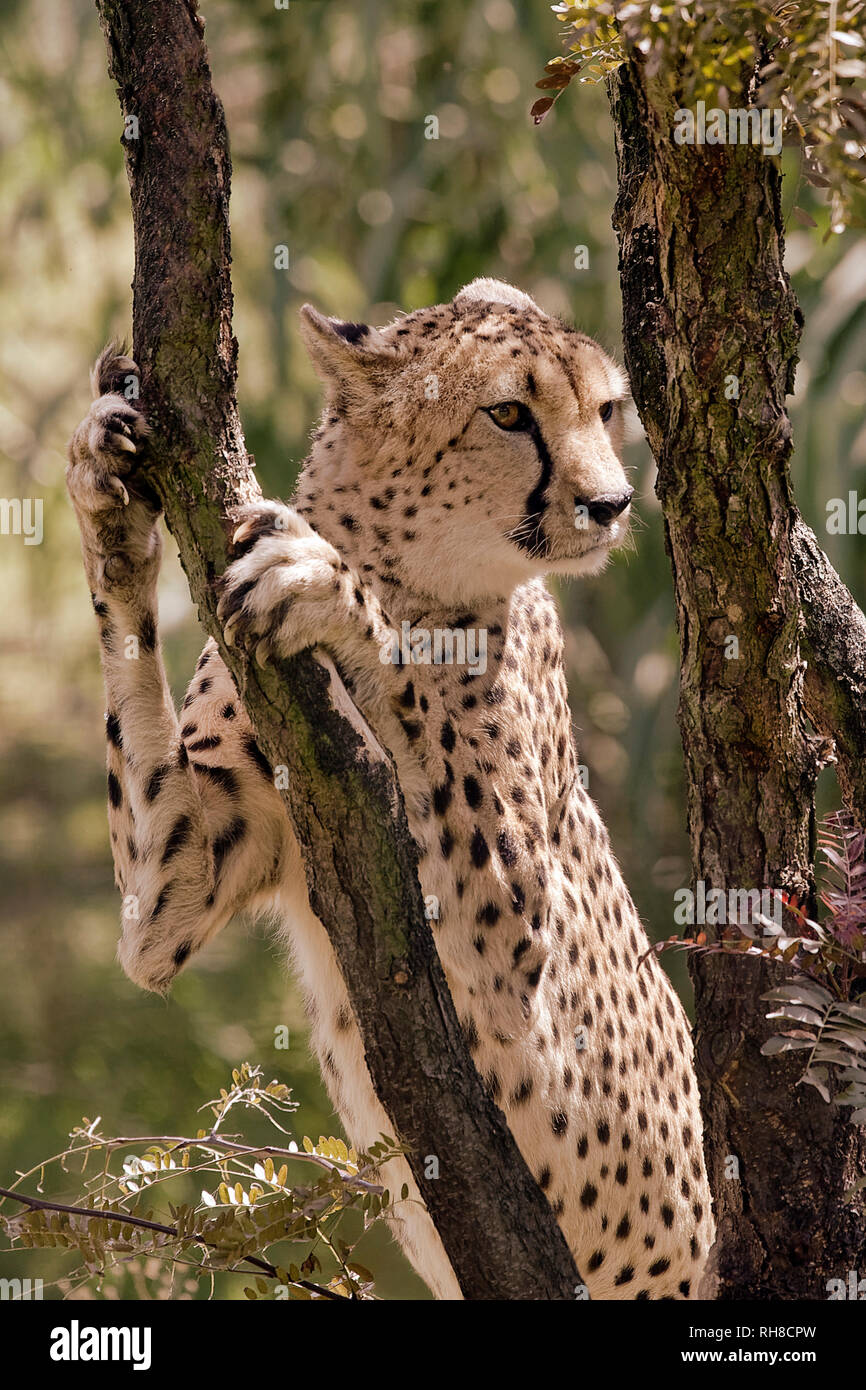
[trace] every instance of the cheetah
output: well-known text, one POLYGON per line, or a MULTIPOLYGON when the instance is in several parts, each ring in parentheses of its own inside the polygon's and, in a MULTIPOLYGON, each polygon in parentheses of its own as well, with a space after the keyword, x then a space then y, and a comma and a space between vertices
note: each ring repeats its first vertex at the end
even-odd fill
MULTIPOLYGON (((477 1069, 554 1211, 593 1299, 694 1299, 714 1236, 689 1027, 681 1005, 649 946, 595 805, 582 784, 566 690, 562 629, 544 577, 596 575, 628 533, 631 490, 621 460, 626 376, 592 339, 548 315, 519 289, 482 277, 445 304, 407 314, 381 329, 301 309, 301 334, 326 392, 324 410, 291 505, 260 500, 241 515, 218 609, 227 642, 243 643, 261 661, 313 647, 393 755, 419 857, 422 890, 439 908, 431 924, 457 1012, 477 1069), (485 635, 485 661, 448 660, 469 632, 485 635), (453 644, 435 661, 417 633, 449 633, 453 644)), ((178 716, 166 680, 157 636, 158 508, 134 472, 148 432, 143 414, 116 387, 136 364, 107 349, 94 370, 94 405, 71 441, 67 477, 99 629, 107 702, 108 813, 117 884, 125 899, 118 959, 134 983, 164 993, 183 965, 241 910, 274 914, 306 999, 312 1046, 347 1134, 362 1149, 393 1128, 373 1091, 356 1022, 328 937, 309 906, 300 852, 272 774, 213 639, 206 644, 178 716), (129 634, 137 638, 138 660, 123 657, 129 634)), ((436 1298, 458 1299, 461 1291, 408 1166, 401 1157, 383 1175, 391 1191, 410 1190, 390 1217, 396 1237, 436 1298)))

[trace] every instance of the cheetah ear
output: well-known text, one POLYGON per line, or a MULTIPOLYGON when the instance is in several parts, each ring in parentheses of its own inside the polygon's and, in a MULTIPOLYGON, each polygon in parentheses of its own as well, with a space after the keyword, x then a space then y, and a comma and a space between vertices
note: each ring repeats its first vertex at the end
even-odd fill
POLYGON ((361 388, 366 384, 376 384, 396 361, 398 354, 396 345, 388 341, 378 329, 368 325, 326 317, 307 303, 300 310, 301 335, 317 373, 324 383, 361 388))

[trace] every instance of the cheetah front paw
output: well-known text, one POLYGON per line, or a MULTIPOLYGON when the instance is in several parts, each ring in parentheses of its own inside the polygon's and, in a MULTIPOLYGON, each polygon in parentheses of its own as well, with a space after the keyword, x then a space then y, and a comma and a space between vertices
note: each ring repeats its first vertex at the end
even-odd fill
POLYGON ((231 563, 220 582, 221 596, 217 610, 226 642, 254 649, 257 662, 262 665, 273 655, 286 657, 328 640, 342 620, 348 607, 344 592, 349 570, 334 547, 314 531, 296 510, 278 502, 262 501, 243 509, 233 539, 234 550, 240 556, 231 563))
POLYGON ((159 566, 160 546, 158 523, 160 504, 142 476, 140 462, 149 427, 143 415, 117 388, 137 374, 136 363, 110 346, 101 356, 91 376, 95 392, 99 393, 70 442, 66 481, 81 532, 83 557, 91 591, 129 598, 155 582, 159 566))
POLYGON ((123 379, 137 375, 137 366, 130 357, 105 351, 94 369, 93 378, 95 389, 101 392, 72 438, 67 476, 68 490, 80 515, 99 517, 102 513, 127 507, 130 502, 130 479, 138 464, 142 447, 150 429, 142 413, 116 389, 123 379))

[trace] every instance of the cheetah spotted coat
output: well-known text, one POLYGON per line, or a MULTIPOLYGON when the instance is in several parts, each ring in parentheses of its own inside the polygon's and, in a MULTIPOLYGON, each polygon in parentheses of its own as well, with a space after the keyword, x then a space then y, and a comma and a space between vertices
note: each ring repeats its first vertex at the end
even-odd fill
MULTIPOLYGON (((694 1298, 714 1235, 689 1030, 680 1002, 653 956, 637 968, 648 944, 596 808, 580 781, 566 690, 561 626, 543 576, 596 574, 626 534, 630 490, 620 461, 622 373, 593 341, 544 314, 527 295, 499 282, 481 279, 447 304, 409 314, 382 330, 302 311, 302 334, 327 391, 325 411, 291 507, 262 501, 242 516, 220 606, 227 639, 254 646, 259 660, 314 645, 394 757, 418 846, 423 893, 438 903, 435 940, 476 1066, 557 1216, 593 1298, 694 1298), (415 630, 486 633, 486 668, 387 659, 403 622, 415 630)), ((93 407, 71 442, 68 479, 100 631, 107 700, 109 815, 117 880, 124 898, 120 960, 133 981, 163 992, 186 960, 241 910, 274 912, 304 989, 315 1049, 332 1099, 353 1142, 361 1148, 393 1128, 372 1091, 352 1010, 326 934, 309 908, 299 851, 266 761, 214 642, 207 643, 178 718, 166 683, 155 624, 160 541, 155 508, 135 483, 135 458, 148 433, 143 416, 115 388, 135 364, 106 353, 95 370, 93 407), (129 634, 138 638, 138 660, 123 656, 129 634)), ((392 1228, 414 1266, 440 1299, 461 1294, 408 1166, 399 1160, 383 1175, 392 1192, 408 1183, 410 1200, 396 1203, 392 1228)))

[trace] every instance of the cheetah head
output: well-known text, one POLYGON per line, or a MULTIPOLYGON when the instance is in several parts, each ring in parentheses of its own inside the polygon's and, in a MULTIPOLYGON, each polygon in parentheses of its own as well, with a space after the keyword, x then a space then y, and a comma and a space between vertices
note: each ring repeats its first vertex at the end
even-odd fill
POLYGON ((327 511, 335 545, 352 538, 355 550, 375 553, 391 581, 439 599, 462 602, 486 595, 503 595, 530 578, 549 573, 570 576, 595 575, 626 537, 632 492, 620 456, 623 433, 622 404, 629 391, 624 373, 594 341, 543 312, 526 293, 493 279, 476 279, 450 303, 416 311, 382 329, 326 318, 308 305, 301 310, 302 335, 327 392, 327 405, 309 467, 317 526, 327 511))

